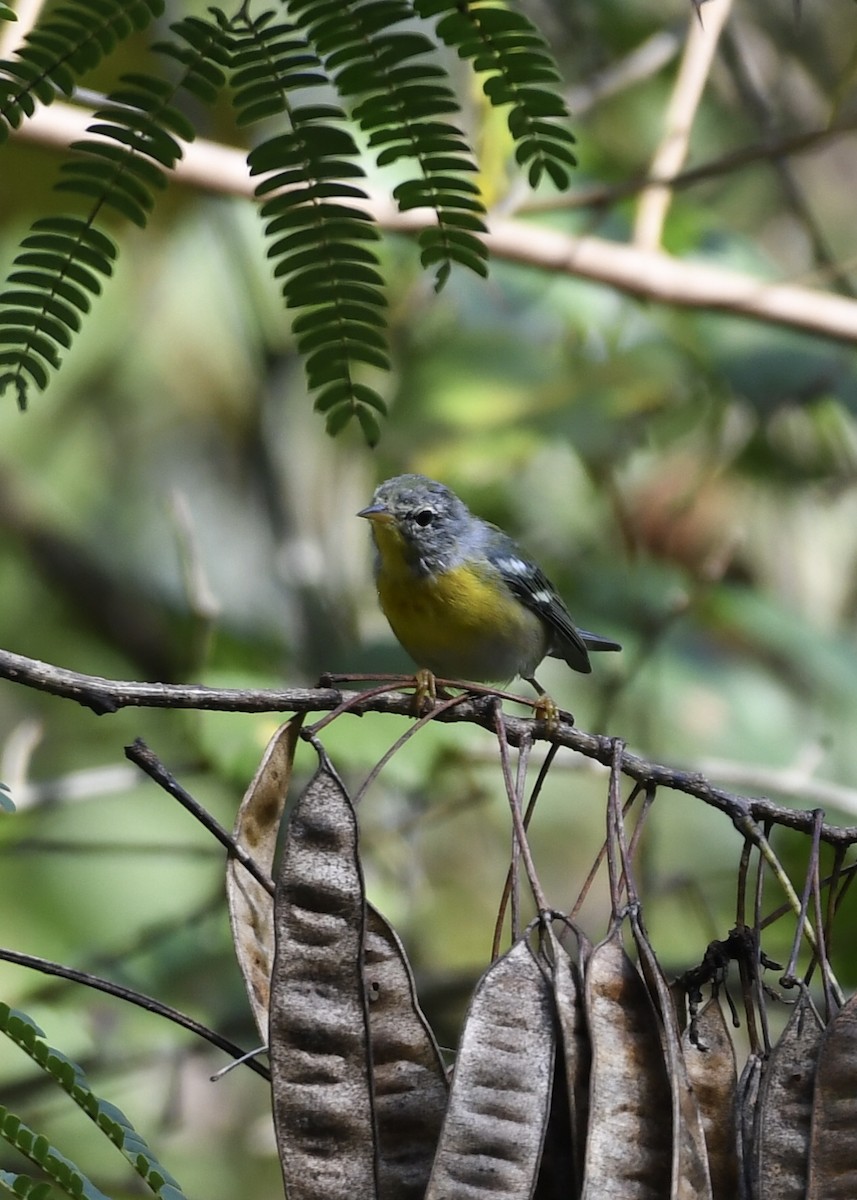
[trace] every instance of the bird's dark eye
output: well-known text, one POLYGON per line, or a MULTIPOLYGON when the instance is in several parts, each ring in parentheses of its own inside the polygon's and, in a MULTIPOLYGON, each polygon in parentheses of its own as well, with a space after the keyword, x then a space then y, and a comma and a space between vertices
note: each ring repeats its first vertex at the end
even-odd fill
POLYGON ((435 515, 434 511, 430 508, 426 508, 415 511, 413 518, 417 525, 424 528, 431 524, 435 515))

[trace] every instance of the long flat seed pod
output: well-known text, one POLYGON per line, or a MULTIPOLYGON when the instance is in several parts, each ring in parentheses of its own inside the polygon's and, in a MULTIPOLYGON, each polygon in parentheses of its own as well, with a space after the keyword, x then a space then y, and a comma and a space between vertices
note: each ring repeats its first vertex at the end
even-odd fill
POLYGON ((805 991, 801 990, 788 1022, 768 1061, 761 1083, 758 1100, 755 1197, 759 1200, 804 1200, 806 1193, 815 1075, 823 1028, 805 991))
POLYGON ((560 1053, 566 1085, 569 1120, 569 1135, 574 1178, 576 1189, 572 1194, 578 1195, 582 1186, 588 1114, 591 1053, 584 1009, 583 990, 578 968, 556 939, 552 944, 553 964, 552 981, 561 1040, 560 1053))
MULTIPOLYGON (((226 889, 234 946, 255 1021, 263 1041, 267 1041, 270 981, 274 951, 274 922, 272 897, 235 857, 229 857, 226 870, 226 889)), ((234 840, 248 852, 262 871, 268 875, 272 875, 277 837, 291 776, 295 750, 305 714, 299 714, 278 729, 269 742, 257 771, 240 804, 233 832, 234 840)))
POLYGON ((758 1097, 764 1065, 761 1056, 757 1054, 750 1054, 740 1074, 736 1090, 735 1108, 736 1142, 738 1148, 739 1200, 756 1200, 753 1196, 753 1167, 754 1163, 758 1097))
POLYGON ((356 817, 341 782, 325 759, 295 806, 287 826, 275 898, 275 952, 271 984, 269 1043, 275 1128, 287 1200, 373 1200, 377 1195, 376 1143, 367 1009, 362 968, 365 916, 363 881, 358 855, 356 817))
POLYGON ((379 1154, 379 1193, 382 1200, 423 1200, 446 1108, 448 1093, 446 1074, 438 1046, 417 1001, 412 975, 402 946, 392 927, 375 909, 368 905, 364 952, 364 976, 368 1005, 379 1154))
POLYGON ((734 1111, 737 1071, 734 1047, 719 1000, 713 996, 699 1013, 696 1022, 698 1044, 693 1043, 686 1028, 683 1037, 683 1049, 689 1080, 697 1100, 706 1143, 713 1200, 734 1200, 738 1192, 738 1160, 734 1111))
POLYGON ((573 1156, 572 1140, 570 1136, 571 1124, 561 1045, 558 1040, 550 1109, 542 1150, 536 1186, 533 1195, 533 1200, 576 1200, 580 1193, 573 1156))
POLYGON ((811 1131, 809 1177, 806 1194, 807 1200, 853 1200, 857 1193, 857 996, 853 996, 842 1008, 828 1026, 822 1038, 816 1072, 811 1131))
POLYGON ((672 1130, 670 1092, 658 1028, 658 1019, 643 980, 623 948, 620 924, 616 924, 608 937, 592 950, 585 968, 585 1003, 592 1050, 589 1117, 584 1178, 583 1200, 662 1200, 670 1194, 672 1130))
POLYGON ((533 1195, 549 1108, 556 1043, 551 989, 525 938, 520 940, 485 972, 473 995, 459 1044, 448 1107, 425 1200, 493 1200, 499 1196, 525 1200, 533 1195))
POLYGON ((670 1200, 712 1200, 707 1151, 702 1121, 694 1092, 691 1088, 683 1053, 678 1019, 672 994, 639 916, 634 914, 631 919, 634 937, 643 973, 660 1018, 658 1029, 661 1037, 671 1095, 672 1127, 672 1155, 670 1200))

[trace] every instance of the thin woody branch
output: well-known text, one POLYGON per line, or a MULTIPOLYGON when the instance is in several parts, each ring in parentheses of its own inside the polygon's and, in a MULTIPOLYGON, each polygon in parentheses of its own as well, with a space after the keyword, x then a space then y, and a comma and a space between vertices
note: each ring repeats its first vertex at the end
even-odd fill
MULTIPOLYGON (((210 710, 236 712, 327 712, 340 707, 358 716, 368 712, 413 716, 413 696, 399 691, 348 692, 335 688, 239 689, 115 680, 83 674, 0 649, 0 678, 74 701, 102 715, 130 707, 210 710)), ((663 787, 689 795, 724 813, 744 835, 752 838, 754 825, 768 822, 811 835, 817 825, 813 811, 788 808, 761 797, 746 797, 715 786, 698 772, 690 772, 652 762, 623 749, 621 756, 621 773, 648 788, 663 787)), ((569 714, 561 712, 555 725, 548 726, 543 720, 502 715, 507 743, 516 747, 528 742, 543 741, 570 749, 609 768, 614 759, 615 738, 578 730, 569 714)), ((434 719, 447 723, 470 723, 496 734, 496 695, 489 692, 447 707, 440 706, 434 719)), ((833 846, 850 846, 857 843, 857 826, 836 826, 825 823, 821 828, 820 839, 833 846)))

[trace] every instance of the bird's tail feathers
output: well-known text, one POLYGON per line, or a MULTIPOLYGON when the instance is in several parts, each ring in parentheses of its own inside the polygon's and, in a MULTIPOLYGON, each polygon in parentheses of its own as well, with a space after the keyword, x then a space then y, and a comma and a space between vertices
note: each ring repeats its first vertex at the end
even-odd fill
POLYGON ((579 630, 579 635, 587 650, 594 651, 620 651, 622 648, 620 644, 612 640, 596 634, 583 630, 579 630))

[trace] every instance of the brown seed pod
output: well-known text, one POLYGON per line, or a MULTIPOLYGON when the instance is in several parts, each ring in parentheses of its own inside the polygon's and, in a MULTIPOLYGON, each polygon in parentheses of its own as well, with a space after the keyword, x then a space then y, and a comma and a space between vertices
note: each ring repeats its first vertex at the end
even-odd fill
MULTIPOLYGON (((270 979, 274 952, 273 900, 271 895, 234 856, 229 856, 226 869, 226 889, 234 946, 255 1021, 263 1041, 267 1041, 270 979)), ((292 772, 293 761, 304 714, 299 714, 278 729, 269 742, 257 771, 240 804, 233 831, 233 839, 250 854, 262 872, 272 875, 278 833, 292 772)))
POLYGON ((812 1115, 809 1172, 806 1200, 853 1200, 857 1193, 857 994, 840 1009, 822 1036, 817 1065, 812 1115))
POLYGON ((517 942, 507 954, 493 963, 478 984, 469 1008, 458 1049, 448 1108, 425 1200, 489 1200, 497 1195, 527 1200, 534 1192, 549 1108, 555 1055, 553 1004, 549 985, 525 937, 517 942))
POLYGON ((759 1200, 804 1200, 806 1193, 815 1074, 823 1028, 806 991, 802 989, 786 1026, 769 1059, 760 1085, 756 1134, 756 1156, 755 1193, 759 1200))
POLYGON ((670 1194, 672 1139, 671 1098, 658 1027, 658 1019, 645 985, 622 945, 621 924, 617 922, 608 937, 592 950, 585 969, 585 1004, 592 1049, 590 1098, 583 1200, 662 1200, 670 1194))
POLYGON ((444 1065, 433 1035, 417 1002, 412 975, 403 949, 395 932, 378 911, 368 905, 364 955, 364 977, 368 1007, 379 1152, 379 1189, 382 1200, 421 1200, 425 1192, 447 1104, 448 1088, 444 1065))
POLYGON ((739 1077, 735 1095, 735 1115, 736 1143, 738 1151, 739 1200, 749 1200, 753 1195, 753 1167, 754 1161, 758 1096, 760 1088, 764 1064, 762 1057, 757 1054, 750 1054, 739 1077))
POLYGON ((358 857, 356 816, 341 783, 325 759, 291 814, 286 833, 275 899, 276 944, 271 984, 269 1041, 275 1129, 286 1193, 290 1200, 371 1200, 378 1196, 375 1127, 368 1021, 363 972, 365 908, 362 874, 358 857))
POLYGON ((734 1108, 737 1073, 734 1047, 718 998, 712 997, 699 1012, 695 1025, 697 1041, 692 1041, 686 1028, 682 1040, 689 1081, 696 1097, 703 1128, 708 1157, 713 1200, 735 1200, 738 1190, 738 1164, 734 1108))
POLYGON ((591 1052, 584 1008, 583 986, 579 969, 557 940, 552 943, 553 964, 552 981, 560 1034, 561 1067, 565 1080, 569 1121, 568 1128, 573 1173, 576 1189, 573 1194, 578 1195, 582 1187, 588 1113, 591 1052))

